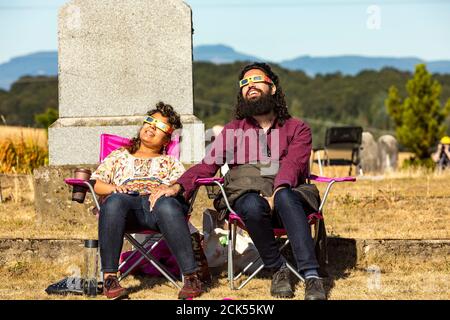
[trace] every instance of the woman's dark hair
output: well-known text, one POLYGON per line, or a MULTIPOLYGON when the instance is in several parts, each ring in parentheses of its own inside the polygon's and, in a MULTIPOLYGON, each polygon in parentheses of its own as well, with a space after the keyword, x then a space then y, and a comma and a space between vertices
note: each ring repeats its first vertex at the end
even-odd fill
MULTIPOLYGON (((180 115, 175 111, 171 105, 160 102, 156 103, 156 108, 149 111, 147 113, 148 116, 151 116, 159 112, 164 117, 168 118, 169 123, 173 129, 182 129, 182 124, 180 119, 180 115)), ((142 125, 137 134, 131 141, 131 145, 127 149, 130 154, 134 154, 139 149, 141 142, 140 137, 140 133, 142 125)), ((167 135, 167 137, 170 141, 171 135, 167 135)))
MULTIPOLYGON (((273 72, 271 66, 265 63, 261 63, 255 62, 244 67, 240 73, 239 78, 240 81, 249 70, 258 69, 264 72, 273 82, 276 87, 276 91, 273 98, 275 104, 274 111, 277 116, 278 124, 283 125, 285 121, 291 117, 288 111, 287 106, 285 99, 285 95, 280 85, 278 76, 273 72)), ((237 96, 237 102, 235 106, 235 119, 241 120, 245 118, 245 116, 242 111, 245 104, 246 103, 242 94, 242 90, 240 89, 237 96)))

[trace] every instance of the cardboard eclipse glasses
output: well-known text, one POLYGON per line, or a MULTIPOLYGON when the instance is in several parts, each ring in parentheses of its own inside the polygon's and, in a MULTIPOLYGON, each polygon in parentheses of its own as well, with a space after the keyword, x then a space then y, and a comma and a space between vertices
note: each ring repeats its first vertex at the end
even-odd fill
POLYGON ((174 130, 171 126, 165 123, 160 120, 154 118, 150 116, 148 116, 144 121, 144 123, 155 125, 155 127, 159 129, 167 134, 172 134, 174 130))
POLYGON ((251 82, 255 83, 260 82, 265 82, 271 84, 273 84, 273 82, 269 77, 260 75, 255 75, 257 76, 251 76, 243 79, 239 81, 240 88, 241 88, 247 85, 251 82))

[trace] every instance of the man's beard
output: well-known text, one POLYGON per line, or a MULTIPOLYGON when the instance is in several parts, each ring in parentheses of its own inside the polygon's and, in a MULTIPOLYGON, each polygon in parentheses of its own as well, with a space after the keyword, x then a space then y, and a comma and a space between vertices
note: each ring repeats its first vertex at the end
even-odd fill
POLYGON ((266 93, 261 93, 259 99, 249 100, 244 97, 240 103, 238 104, 237 109, 242 117, 246 118, 254 116, 264 115, 269 113, 274 110, 276 104, 273 95, 266 93))

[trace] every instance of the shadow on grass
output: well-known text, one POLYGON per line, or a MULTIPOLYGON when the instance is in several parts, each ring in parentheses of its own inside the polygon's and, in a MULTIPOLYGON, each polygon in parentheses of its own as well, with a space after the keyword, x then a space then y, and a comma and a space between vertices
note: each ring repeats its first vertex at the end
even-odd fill
MULTIPOLYGON (((139 291, 147 289, 152 289, 156 286, 160 286, 165 285, 175 287, 172 283, 163 277, 152 277, 144 275, 136 274, 133 275, 133 276, 135 280, 139 281, 139 284, 127 287, 127 291, 128 290, 130 294, 139 292, 139 291)), ((181 282, 180 280, 179 285, 181 282)))
MULTIPOLYGON (((323 266, 319 272, 320 276, 324 279, 324 287, 327 293, 329 297, 337 279, 344 279, 348 277, 357 264, 357 253, 356 240, 353 239, 330 237, 327 242, 328 262, 325 266, 323 266)), ((296 264, 295 259, 289 244, 282 252, 283 255, 295 268, 296 264)), ((292 277, 296 286, 301 281, 296 277, 292 277)))
MULTIPOLYGON (((328 263, 323 270, 326 274, 320 273, 324 280, 324 286, 328 297, 334 287, 336 279, 344 279, 348 277, 357 264, 357 255, 356 240, 352 239, 340 238, 328 238, 327 244, 328 258, 328 263)), ((139 275, 134 275, 135 279, 139 280, 139 284, 128 288, 132 294, 144 289, 151 289, 156 286, 165 285, 173 286, 169 281, 162 277, 150 277, 139 275)), ((208 290, 221 286, 219 279, 227 278, 226 264, 219 268, 209 268, 214 280, 208 288, 208 290)), ((296 268, 296 262, 290 245, 287 245, 282 251, 283 256, 296 268)), ((255 278, 260 279, 266 279, 270 281, 272 278, 272 272, 263 268, 255 278)), ((246 277, 252 273, 248 272, 239 280, 235 282, 237 287, 248 278, 246 277)), ((294 287, 298 285, 300 281, 297 277, 293 276, 292 279, 294 287)), ((236 274, 242 270, 235 270, 236 274)), ((270 282, 268 282, 268 289, 270 289, 270 282)), ((181 281, 177 282, 182 285, 181 281)), ((256 267, 260 264, 258 263, 256 267)))
MULTIPOLYGON (((134 274, 133 277, 140 282, 138 285, 128 287, 129 293, 135 293, 142 290, 155 288, 153 287, 157 286, 166 285, 175 288, 175 286, 168 280, 162 276, 156 277, 151 277, 146 275, 140 274, 134 274)), ((205 291, 207 292, 211 290, 220 286, 219 278, 226 277, 225 270, 221 270, 217 271, 212 271, 212 283, 205 287, 205 291), (214 273, 218 272, 218 274, 214 273)), ((179 277, 177 282, 182 288, 183 284, 179 277)))
POLYGON ((334 287, 335 280, 340 279, 344 279, 348 277, 357 264, 357 252, 356 241, 355 239, 341 238, 336 238, 328 238, 328 267, 327 267, 329 276, 325 279, 324 283, 328 296, 334 287))

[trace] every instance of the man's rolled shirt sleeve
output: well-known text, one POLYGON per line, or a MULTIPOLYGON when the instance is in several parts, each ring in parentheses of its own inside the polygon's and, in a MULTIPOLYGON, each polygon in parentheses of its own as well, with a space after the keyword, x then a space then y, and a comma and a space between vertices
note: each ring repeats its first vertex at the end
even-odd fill
POLYGON ((307 177, 309 173, 309 161, 311 153, 312 140, 311 129, 305 123, 301 122, 295 128, 292 140, 289 145, 287 155, 281 160, 280 168, 274 180, 274 190, 280 186, 284 185, 288 185, 291 187, 296 187, 299 183, 299 177, 307 177))
POLYGON ((195 165, 186 171, 177 181, 184 189, 184 196, 186 200, 190 199, 193 193, 196 188, 195 181, 200 178, 209 178, 214 176, 219 168, 225 163, 226 153, 226 134, 225 136, 226 129, 230 129, 229 125, 226 125, 221 132, 216 138, 212 144, 211 148, 203 160, 199 164, 195 165))

